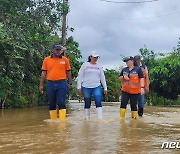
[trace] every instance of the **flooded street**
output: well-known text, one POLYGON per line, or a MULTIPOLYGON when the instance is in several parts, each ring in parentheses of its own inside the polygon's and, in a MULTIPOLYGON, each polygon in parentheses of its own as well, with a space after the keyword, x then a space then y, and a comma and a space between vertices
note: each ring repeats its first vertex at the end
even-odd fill
POLYGON ((60 122, 59 120, 52 122, 49 118, 49 113, 47 107, 32 108, 26 109, 0 110, 0 154, 43 154, 57 154, 61 153, 68 154, 102 154, 108 153, 121 154, 128 153, 146 154, 163 153, 180 154, 180 148, 170 149, 161 148, 163 142, 180 142, 180 108, 152 107, 146 107, 144 117, 135 120, 131 119, 131 114, 129 105, 126 112, 126 117, 123 121, 119 119, 119 109, 120 103, 103 103, 103 120, 96 120, 96 110, 94 104, 91 108, 91 118, 88 122, 84 120, 84 103, 70 102, 68 110, 67 118, 65 122, 60 122))

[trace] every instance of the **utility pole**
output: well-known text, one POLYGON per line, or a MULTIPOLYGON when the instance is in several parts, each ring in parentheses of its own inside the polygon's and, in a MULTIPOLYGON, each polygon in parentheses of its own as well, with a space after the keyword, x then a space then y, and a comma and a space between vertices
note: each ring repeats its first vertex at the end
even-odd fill
POLYGON ((66 47, 64 46, 66 46, 66 18, 68 11, 67 7, 68 1, 69 0, 63 0, 63 13, 62 26, 62 41, 61 42, 62 46, 66 47))

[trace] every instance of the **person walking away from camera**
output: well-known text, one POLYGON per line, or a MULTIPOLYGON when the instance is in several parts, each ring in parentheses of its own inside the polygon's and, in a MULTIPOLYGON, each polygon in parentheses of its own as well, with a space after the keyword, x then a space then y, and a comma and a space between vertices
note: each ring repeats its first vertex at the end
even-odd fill
POLYGON ((97 114, 97 118, 99 119, 102 119, 102 93, 101 82, 104 88, 104 94, 107 95, 107 86, 105 77, 104 72, 102 66, 101 66, 97 63, 99 56, 95 51, 93 51, 88 58, 88 62, 83 63, 83 64, 80 69, 78 75, 77 87, 77 91, 80 96, 81 92, 84 98, 85 104, 84 109, 85 107, 85 118, 86 120, 90 119, 90 114, 91 98, 93 95, 95 102, 97 114))
MULTIPOLYGON (((144 79, 144 87, 145 93, 148 93, 149 91, 149 81, 148 70, 146 65, 141 63, 141 59, 140 55, 136 55, 134 58, 135 62, 137 65, 138 66, 140 67, 143 73, 144 79)), ((140 94, 138 100, 138 115, 142 117, 143 115, 144 110, 144 106, 145 94, 140 94)))
POLYGON ((124 62, 126 62, 127 67, 123 68, 120 74, 119 80, 122 82, 122 87, 121 89, 122 93, 121 97, 120 114, 120 119, 122 119, 125 117, 126 107, 128 103, 129 99, 130 100, 130 104, 131 108, 132 118, 135 119, 137 118, 137 103, 139 95, 140 94, 144 94, 144 79, 142 71, 138 66, 134 66, 134 58, 131 56, 129 57, 124 58, 124 62))
POLYGON ((52 46, 52 55, 47 57, 43 60, 42 66, 42 70, 39 88, 40 91, 43 95, 44 90, 44 86, 43 85, 46 78, 47 80, 47 89, 49 105, 50 116, 51 120, 56 120, 57 118, 57 114, 56 105, 58 105, 59 115, 59 119, 61 120, 65 120, 66 118, 66 107, 65 102, 67 91, 67 89, 71 89, 72 88, 72 84, 71 69, 68 58, 61 56, 64 54, 65 48, 59 44, 56 44, 52 46), (68 84, 66 80, 66 79, 68 79, 68 84))

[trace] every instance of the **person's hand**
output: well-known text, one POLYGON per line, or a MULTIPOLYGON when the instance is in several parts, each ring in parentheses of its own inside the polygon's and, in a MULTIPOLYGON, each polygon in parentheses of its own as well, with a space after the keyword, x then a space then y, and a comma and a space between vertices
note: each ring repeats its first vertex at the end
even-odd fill
POLYGON ((146 86, 145 88, 145 92, 148 93, 149 93, 149 86, 146 86))
POLYGON ((43 94, 44 93, 44 89, 43 85, 40 85, 39 88, 40 93, 43 94))
POLYGON ((68 84, 67 87, 69 91, 72 90, 72 85, 68 84))
POLYGON ((129 80, 129 77, 126 75, 123 76, 124 80, 129 80))
POLYGON ((77 92, 80 96, 82 93, 81 89, 77 89, 77 92))
POLYGON ((145 89, 143 88, 141 88, 141 92, 140 93, 141 95, 145 94, 145 89))
POLYGON ((107 95, 108 91, 106 90, 104 90, 104 95, 107 95))
POLYGON ((64 47, 60 50, 65 51, 67 49, 64 47))

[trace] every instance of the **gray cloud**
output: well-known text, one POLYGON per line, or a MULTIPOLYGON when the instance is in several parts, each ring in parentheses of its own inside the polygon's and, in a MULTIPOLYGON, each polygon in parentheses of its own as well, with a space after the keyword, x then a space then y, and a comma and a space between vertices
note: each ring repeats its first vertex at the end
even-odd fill
POLYGON ((83 56, 83 61, 86 61, 89 54, 92 50, 96 50, 101 55, 100 62, 105 68, 112 68, 117 67, 123 64, 121 59, 121 55, 125 56, 138 54, 138 50, 146 45, 149 49, 158 52, 167 52, 172 51, 172 47, 176 47, 178 39, 180 36, 180 20, 178 19, 180 14, 180 0, 160 0, 156 2, 151 3, 135 4, 116 4, 108 3, 97 0, 70 0, 70 12, 68 16, 68 27, 74 27, 75 31, 72 33, 68 31, 68 35, 74 36, 75 40, 79 42, 81 51, 83 56))

